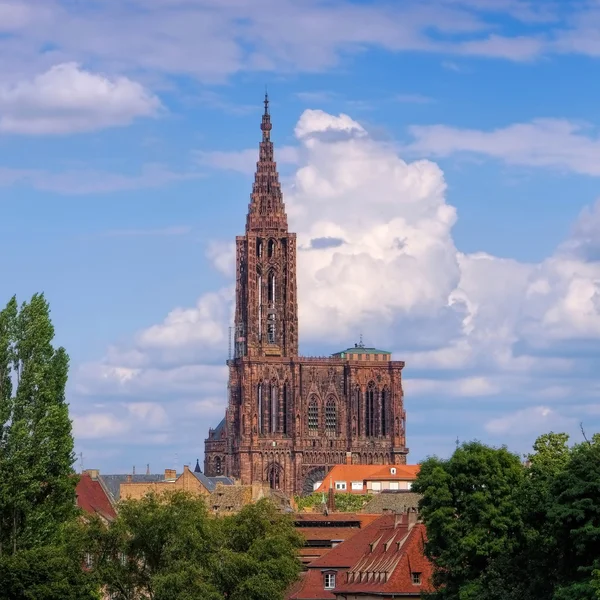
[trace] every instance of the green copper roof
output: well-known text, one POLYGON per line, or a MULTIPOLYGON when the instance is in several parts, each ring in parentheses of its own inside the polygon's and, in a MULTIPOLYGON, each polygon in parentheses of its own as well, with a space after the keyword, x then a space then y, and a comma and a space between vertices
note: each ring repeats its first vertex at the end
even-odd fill
POLYGON ((391 352, 374 348, 369 348, 362 346, 357 345, 357 346, 349 348, 345 350, 333 354, 333 356, 343 357, 347 354, 381 354, 390 355, 391 352))

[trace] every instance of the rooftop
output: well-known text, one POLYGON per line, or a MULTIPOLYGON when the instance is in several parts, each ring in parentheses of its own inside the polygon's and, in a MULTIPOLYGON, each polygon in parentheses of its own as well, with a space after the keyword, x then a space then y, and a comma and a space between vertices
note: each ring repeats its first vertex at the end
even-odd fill
POLYGON ((339 352, 333 354, 332 357, 337 357, 344 358, 348 354, 376 354, 391 355, 390 351, 383 350, 371 347, 365 347, 365 345, 355 344, 355 346, 339 352))
POLYGON ((112 521, 116 517, 116 513, 110 499, 105 490, 97 479, 93 479, 88 473, 82 473, 76 487, 77 505, 84 511, 90 514, 97 514, 108 521, 112 521))

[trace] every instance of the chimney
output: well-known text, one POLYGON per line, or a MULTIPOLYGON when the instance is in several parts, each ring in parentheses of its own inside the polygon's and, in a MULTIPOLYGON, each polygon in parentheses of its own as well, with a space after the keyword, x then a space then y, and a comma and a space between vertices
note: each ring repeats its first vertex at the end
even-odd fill
POLYGON ((417 510, 413 508, 409 508, 408 511, 408 526, 410 530, 418 521, 418 516, 419 518, 418 512, 417 510))
POLYGON ((97 480, 99 476, 99 470, 97 469, 87 469, 83 472, 89 475, 92 480, 97 480))
POLYGON ((328 492, 327 505, 328 512, 332 512, 331 513, 335 512, 335 493, 330 481, 330 487, 328 492))
POLYGON ((172 480, 176 479, 176 470, 174 469, 165 469, 165 480, 172 480))
POLYGON ((396 513, 395 516, 394 528, 396 528, 401 525, 406 524, 407 520, 406 518, 405 520, 405 513, 396 513))
POLYGON ((347 465, 351 465, 352 463, 352 453, 350 452, 346 452, 346 463, 347 465))

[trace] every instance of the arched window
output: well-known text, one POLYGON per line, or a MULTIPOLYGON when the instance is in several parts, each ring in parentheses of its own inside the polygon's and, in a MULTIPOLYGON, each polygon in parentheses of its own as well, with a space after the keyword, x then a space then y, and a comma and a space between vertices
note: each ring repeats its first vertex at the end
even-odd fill
POLYGON ((268 276, 268 312, 267 327, 268 343, 272 344, 276 342, 276 317, 275 312, 276 290, 276 281, 275 274, 271 271, 268 276))
POLYGON ((279 489, 281 485, 283 477, 282 476, 282 470, 279 464, 273 463, 267 468, 267 479, 269 483, 271 489, 279 489))
POLYGON ((262 338, 262 276, 259 270, 257 273, 257 284, 258 306, 258 336, 259 342, 262 338))
POLYGON ((283 387, 282 404, 282 416, 281 431, 284 435, 287 434, 288 426, 288 383, 286 382, 283 387))
POLYGON ((319 414, 317 398, 312 397, 309 403, 308 410, 308 429, 313 432, 318 431, 319 421, 319 414))
POLYGON ((262 241, 261 239, 257 239, 256 247, 257 251, 257 257, 262 257, 262 241))
POLYGON ((269 273, 268 280, 269 287, 268 290, 268 300, 270 304, 275 303, 276 299, 276 280, 275 275, 272 271, 269 273))
POLYGON ((278 389, 277 382, 273 381, 271 385, 270 392, 270 432, 273 433, 277 431, 278 413, 278 389))
POLYGON ((374 426, 375 424, 374 419, 375 415, 374 411, 375 399, 375 386, 374 382, 370 382, 367 387, 365 407, 365 432, 366 436, 374 436, 374 426))
POLYGON ((389 393, 387 387, 384 387, 381 394, 381 436, 387 436, 387 415, 389 400, 388 401, 389 393))
POLYGON ((275 241, 272 239, 271 238, 268 242, 268 257, 271 258, 273 257, 275 248, 275 241))
POLYGON ((362 408, 361 395, 360 388, 357 386, 355 390, 355 408, 357 420, 357 435, 361 436, 362 432, 361 425, 362 427, 362 408))
POLYGON ((214 470, 215 476, 218 476, 222 474, 222 467, 221 458, 217 456, 215 459, 214 466, 214 470))
POLYGON ((331 433, 335 433, 337 426, 337 415, 335 399, 331 398, 327 400, 325 411, 325 427, 327 431, 331 433))
POLYGON ((263 407, 262 386, 262 382, 260 382, 257 387, 258 409, 258 430, 262 435, 263 429, 263 407))

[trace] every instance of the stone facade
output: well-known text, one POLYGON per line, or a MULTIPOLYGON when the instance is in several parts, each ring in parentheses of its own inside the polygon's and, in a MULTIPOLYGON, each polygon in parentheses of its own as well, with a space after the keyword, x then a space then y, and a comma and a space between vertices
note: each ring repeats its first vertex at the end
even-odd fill
POLYGON ((406 464, 405 420, 401 374, 404 362, 391 360, 390 353, 358 345, 329 357, 302 357, 298 355, 298 321, 296 277, 296 235, 288 231, 287 218, 270 139, 271 125, 267 97, 261 125, 262 138, 244 236, 236 237, 236 294, 234 356, 229 361, 229 394, 223 434, 216 436, 213 429, 205 443, 205 474, 215 476, 215 465, 225 461, 224 474, 240 480, 243 485, 264 481, 288 494, 312 491, 314 483, 321 480, 331 466, 350 460, 354 464, 406 464))

